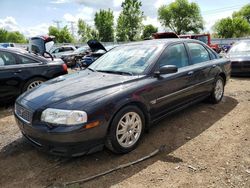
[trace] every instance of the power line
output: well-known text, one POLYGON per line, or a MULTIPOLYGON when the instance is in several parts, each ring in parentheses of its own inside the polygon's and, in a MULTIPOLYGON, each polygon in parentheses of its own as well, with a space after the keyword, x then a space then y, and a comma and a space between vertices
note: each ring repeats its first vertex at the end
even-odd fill
POLYGON ((216 9, 204 11, 202 11, 203 15, 206 15, 219 13, 228 11, 237 9, 245 5, 243 4, 239 5, 236 5, 228 7, 227 7, 216 9))

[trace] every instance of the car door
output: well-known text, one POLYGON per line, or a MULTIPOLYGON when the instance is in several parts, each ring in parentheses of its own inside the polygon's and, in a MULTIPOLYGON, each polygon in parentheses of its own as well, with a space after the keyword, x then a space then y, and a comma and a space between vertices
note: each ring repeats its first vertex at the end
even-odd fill
POLYGON ((19 77, 20 69, 20 65, 17 64, 17 60, 15 54, 13 53, 8 52, 4 51, 0 51, 0 99, 1 101, 5 101, 14 97, 15 97, 20 94, 20 85, 22 81, 23 80, 19 77))
POLYGON ((190 75, 189 64, 189 58, 186 49, 185 45, 182 43, 176 43, 166 48, 161 55, 157 63, 158 68, 162 66, 169 65, 176 65, 178 68, 178 72, 170 74, 161 75, 157 79, 155 76, 153 83, 153 89, 149 95, 150 102, 151 106, 151 113, 153 119, 157 119, 171 111, 183 105, 188 101, 189 97, 192 93, 192 90, 188 89, 191 87, 190 79, 190 75))
POLYGON ((190 58, 191 66, 189 66, 190 72, 190 83, 192 85, 193 89, 193 93, 191 97, 194 98, 203 97, 201 96, 209 95, 209 93, 212 89, 215 76, 213 69, 215 69, 217 65, 216 64, 216 59, 212 60, 214 58, 210 54, 209 49, 208 49, 203 45, 199 43, 193 42, 187 42, 186 44, 190 58))
POLYGON ((42 77, 46 79, 48 78, 44 76, 48 74, 48 72, 53 72, 53 68, 52 66, 49 70, 49 66, 46 60, 45 59, 42 63, 42 59, 41 61, 28 56, 22 55, 17 55, 16 59, 19 66, 18 73, 18 77, 23 80, 21 87, 23 88, 24 84, 29 80, 32 78, 37 77, 42 77))

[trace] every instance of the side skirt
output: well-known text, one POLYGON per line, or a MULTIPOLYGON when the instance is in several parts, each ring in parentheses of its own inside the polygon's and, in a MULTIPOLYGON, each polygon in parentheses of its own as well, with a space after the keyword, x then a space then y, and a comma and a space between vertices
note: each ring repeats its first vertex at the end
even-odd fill
POLYGON ((210 96, 210 94, 203 96, 193 100, 190 102, 186 103, 183 105, 174 109, 174 110, 168 112, 162 116, 155 119, 151 121, 150 127, 151 126, 152 126, 156 124, 158 122, 173 114, 178 112, 190 106, 198 103, 205 100, 206 98, 210 96))

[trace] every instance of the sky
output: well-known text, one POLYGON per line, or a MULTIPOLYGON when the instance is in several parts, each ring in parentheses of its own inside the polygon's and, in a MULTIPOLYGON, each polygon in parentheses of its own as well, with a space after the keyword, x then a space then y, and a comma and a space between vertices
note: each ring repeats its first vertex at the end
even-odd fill
MULTIPOLYGON (((19 31, 27 37, 30 37, 38 35, 47 34, 48 30, 48 27, 52 25, 57 26, 56 22, 59 21, 59 26, 62 27, 67 25, 71 32, 71 22, 76 23, 79 18, 80 18, 87 22, 89 25, 94 26, 94 21, 93 21, 95 12, 101 9, 106 9, 110 8, 114 13, 115 20, 117 19, 121 10, 121 4, 124 0, 23 0, 0 0, 0 28, 3 28, 9 31, 19 31)), ((204 32, 212 32, 212 27, 217 20, 223 18, 231 16, 234 11, 238 11, 243 6, 249 2, 249 0, 229 0, 225 1, 211 0, 190 0, 188 1, 198 3, 205 23, 205 28, 204 32)), ((175 0, 141 0, 142 4, 142 8, 146 19, 142 22, 145 24, 152 24, 158 27, 160 32, 165 30, 157 19, 157 11, 160 6, 168 4, 175 0)), ((73 32, 76 33, 76 24, 73 24, 73 32)))

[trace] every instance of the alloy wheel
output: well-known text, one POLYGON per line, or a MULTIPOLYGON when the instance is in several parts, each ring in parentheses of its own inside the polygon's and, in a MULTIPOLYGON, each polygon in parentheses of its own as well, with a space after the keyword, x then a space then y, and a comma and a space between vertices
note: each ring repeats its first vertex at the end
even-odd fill
POLYGON ((30 90, 34 88, 43 83, 43 81, 39 80, 35 80, 37 81, 34 81, 28 85, 27 90, 30 90))
POLYGON ((140 115, 135 112, 128 112, 121 118, 118 124, 116 132, 116 137, 119 144, 123 147, 127 148, 132 146, 137 143, 137 142, 140 137, 142 130, 142 121, 140 115))
POLYGON ((224 85, 222 80, 220 79, 219 78, 216 82, 214 93, 214 95, 217 101, 218 99, 218 101, 222 98, 224 90, 224 85))

